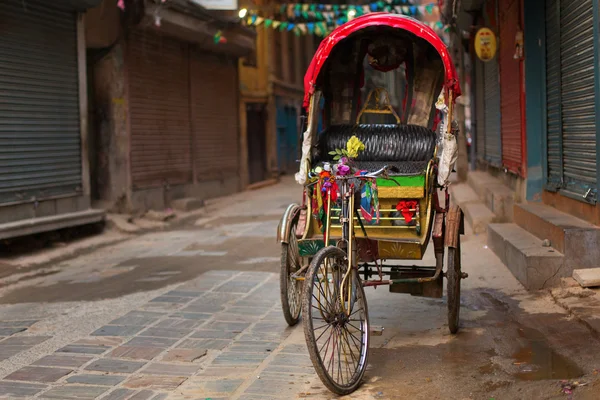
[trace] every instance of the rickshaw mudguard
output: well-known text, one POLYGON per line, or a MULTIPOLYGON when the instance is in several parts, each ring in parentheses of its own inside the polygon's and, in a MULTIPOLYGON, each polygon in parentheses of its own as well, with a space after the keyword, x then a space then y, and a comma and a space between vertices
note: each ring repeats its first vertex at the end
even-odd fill
POLYGON ((294 220, 299 214, 302 208, 299 204, 292 204, 288 206, 281 219, 277 229, 277 241, 279 244, 286 243, 287 245, 291 227, 294 220))
POLYGON ((459 235, 464 234, 464 215, 460 207, 456 206, 452 206, 446 214, 446 223, 445 244, 446 247, 455 248, 458 246, 459 235))

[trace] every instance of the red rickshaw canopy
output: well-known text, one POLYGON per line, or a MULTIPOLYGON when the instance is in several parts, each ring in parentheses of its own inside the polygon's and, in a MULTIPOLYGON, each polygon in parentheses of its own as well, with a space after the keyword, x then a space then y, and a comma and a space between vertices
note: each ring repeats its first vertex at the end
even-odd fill
POLYGON ((396 14, 382 13, 372 13, 357 18, 337 28, 328 36, 322 41, 313 58, 309 66, 304 79, 304 88, 305 92, 304 101, 304 107, 307 108, 309 104, 311 95, 314 93, 316 83, 322 68, 332 51, 338 43, 354 33, 373 26, 385 26, 407 31, 427 41, 438 53, 444 65, 445 71, 445 87, 452 90, 454 98, 460 97, 461 91, 459 82, 454 65, 448 52, 446 46, 438 35, 428 26, 410 17, 396 14))

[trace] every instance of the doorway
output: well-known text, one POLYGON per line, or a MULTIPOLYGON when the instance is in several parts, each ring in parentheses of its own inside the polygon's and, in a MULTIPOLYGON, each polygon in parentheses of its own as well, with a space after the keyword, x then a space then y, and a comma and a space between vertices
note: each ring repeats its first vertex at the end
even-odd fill
POLYGON ((266 105, 263 103, 249 103, 246 107, 247 135, 248 151, 249 183, 251 184, 263 181, 267 179, 266 144, 266 105))

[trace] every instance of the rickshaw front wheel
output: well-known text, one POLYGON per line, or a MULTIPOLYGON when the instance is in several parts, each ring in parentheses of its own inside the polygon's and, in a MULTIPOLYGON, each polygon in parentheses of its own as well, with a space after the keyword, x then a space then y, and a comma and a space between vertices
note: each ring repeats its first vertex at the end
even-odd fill
POLYGON ((456 248, 452 247, 448 248, 448 262, 446 278, 447 276, 447 292, 448 314, 448 319, 449 329, 452 334, 456 334, 459 329, 460 297, 462 273, 461 268, 461 255, 460 236, 458 236, 456 248))
POLYGON ((301 258, 299 252, 298 241, 296 235, 296 221, 291 226, 287 243, 281 243, 281 254, 280 290, 282 309, 285 319, 289 326, 295 326, 299 321, 301 310, 302 281, 295 279, 292 275, 301 269, 301 258))
POLYGON ((344 251, 336 247, 327 247, 320 250, 313 259, 306 275, 302 302, 304 331, 309 354, 313 365, 323 384, 332 392, 339 395, 346 395, 355 391, 361 384, 368 363, 369 328, 367 304, 363 286, 356 270, 352 270, 342 288, 342 283, 348 269, 348 260, 344 251))

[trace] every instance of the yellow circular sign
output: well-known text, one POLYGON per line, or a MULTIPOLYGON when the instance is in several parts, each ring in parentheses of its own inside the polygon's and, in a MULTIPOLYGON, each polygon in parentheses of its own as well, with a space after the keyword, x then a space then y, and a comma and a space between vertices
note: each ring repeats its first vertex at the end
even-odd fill
POLYGON ((475 50, 477 55, 479 59, 485 62, 489 61, 493 59, 496 53, 497 49, 497 44, 496 37, 494 33, 491 29, 487 28, 480 28, 475 37, 475 50))

